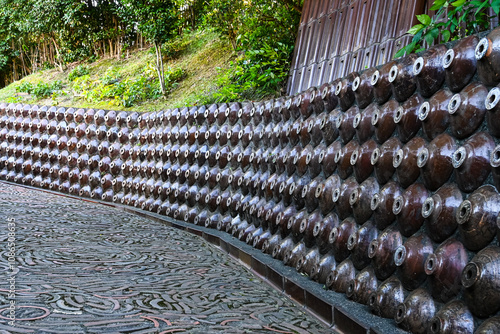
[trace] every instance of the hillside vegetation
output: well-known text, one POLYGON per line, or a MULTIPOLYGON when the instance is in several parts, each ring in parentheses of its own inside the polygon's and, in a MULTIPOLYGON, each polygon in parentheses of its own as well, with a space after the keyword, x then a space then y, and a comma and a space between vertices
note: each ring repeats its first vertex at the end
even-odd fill
POLYGON ((95 0, 90 1, 54 0, 0 0, 0 87, 9 86, 1 92, 0 99, 15 102, 84 105, 98 107, 147 110, 154 108, 236 100, 255 100, 283 95, 304 0, 250 0, 246 1, 222 0, 95 0))
POLYGON ((193 33, 187 33, 176 39, 169 45, 172 49, 165 63, 166 72, 171 73, 172 80, 168 86, 168 95, 162 96, 159 91, 154 67, 155 55, 150 48, 134 51, 123 59, 107 58, 91 63, 75 63, 62 72, 57 69, 42 70, 21 79, 0 90, 0 101, 15 103, 21 103, 126 110, 147 111, 191 105, 205 104, 213 102, 213 94, 217 89, 217 76, 236 57, 229 42, 212 31, 201 30, 193 33))

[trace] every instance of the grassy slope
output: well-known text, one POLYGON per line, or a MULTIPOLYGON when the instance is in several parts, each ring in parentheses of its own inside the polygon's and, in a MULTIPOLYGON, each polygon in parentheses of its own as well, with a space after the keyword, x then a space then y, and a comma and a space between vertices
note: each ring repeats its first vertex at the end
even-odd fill
MULTIPOLYGON (((214 89, 214 81, 217 74, 217 67, 226 67, 233 54, 232 50, 228 42, 219 38, 216 34, 209 32, 196 32, 189 35, 190 43, 177 59, 167 61, 164 66, 180 67, 187 71, 187 77, 179 83, 178 87, 165 98, 146 101, 128 108, 111 104, 110 102, 90 103, 81 98, 73 96, 70 83, 67 78, 71 68, 62 73, 55 69, 40 71, 24 78, 0 90, 0 102, 18 102, 42 105, 53 105, 89 108, 96 108, 120 110, 150 111, 199 104, 200 97, 214 89), (17 94, 15 88, 23 82, 28 81, 34 84, 41 82, 49 82, 60 79, 64 85, 63 89, 68 95, 58 96, 54 101, 50 98, 44 99, 37 99, 25 93, 17 94)), ((103 76, 107 69, 112 66, 116 68, 123 78, 133 78, 141 74, 142 70, 147 63, 154 63, 154 54, 148 49, 131 53, 127 59, 103 59, 89 65, 91 79, 96 80, 103 76)))

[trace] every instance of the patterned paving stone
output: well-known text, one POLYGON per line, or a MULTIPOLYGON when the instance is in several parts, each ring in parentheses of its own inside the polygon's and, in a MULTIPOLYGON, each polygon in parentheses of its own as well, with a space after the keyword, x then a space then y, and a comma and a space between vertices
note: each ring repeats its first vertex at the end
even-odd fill
POLYGON ((199 237, 162 224, 115 209, 6 184, 0 184, 0 266, 3 270, 0 280, 0 333, 248 333, 326 333, 329 329, 277 292, 264 284, 234 260, 199 237), (8 324, 9 288, 8 238, 7 229, 8 218, 14 218, 16 226, 16 262, 15 266, 16 292, 16 320, 14 328, 8 324))

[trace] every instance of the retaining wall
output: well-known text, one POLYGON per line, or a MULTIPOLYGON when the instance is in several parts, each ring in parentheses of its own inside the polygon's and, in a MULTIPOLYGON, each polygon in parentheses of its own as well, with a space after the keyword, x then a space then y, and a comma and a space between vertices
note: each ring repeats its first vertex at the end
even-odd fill
POLYGON ((473 35, 450 46, 438 45, 419 56, 413 55, 309 89, 296 96, 255 103, 232 103, 143 113, 4 104, 0 104, 0 179, 75 195, 133 206, 189 223, 225 231, 300 272, 322 285, 362 305, 361 312, 372 312, 405 330, 415 333, 491 333, 500 328, 500 253, 497 217, 500 210, 500 88, 500 32, 497 28, 483 39, 473 35))

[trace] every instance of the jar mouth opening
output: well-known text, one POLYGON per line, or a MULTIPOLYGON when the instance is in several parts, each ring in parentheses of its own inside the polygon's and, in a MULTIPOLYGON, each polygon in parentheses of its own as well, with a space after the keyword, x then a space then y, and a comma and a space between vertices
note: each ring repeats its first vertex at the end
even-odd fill
POLYGON ((475 49, 475 59, 480 60, 487 55, 488 57, 492 50, 492 45, 491 41, 487 38, 485 37, 480 40, 475 49))
POLYGON ((413 71, 414 75, 419 75, 421 72, 424 66, 424 61, 423 57, 418 57, 414 63, 413 67, 413 71))
POLYGON ((443 64, 442 64, 445 69, 446 69, 451 66, 452 63, 455 57, 455 53, 453 49, 449 49, 445 54, 445 55, 443 58, 443 64))

